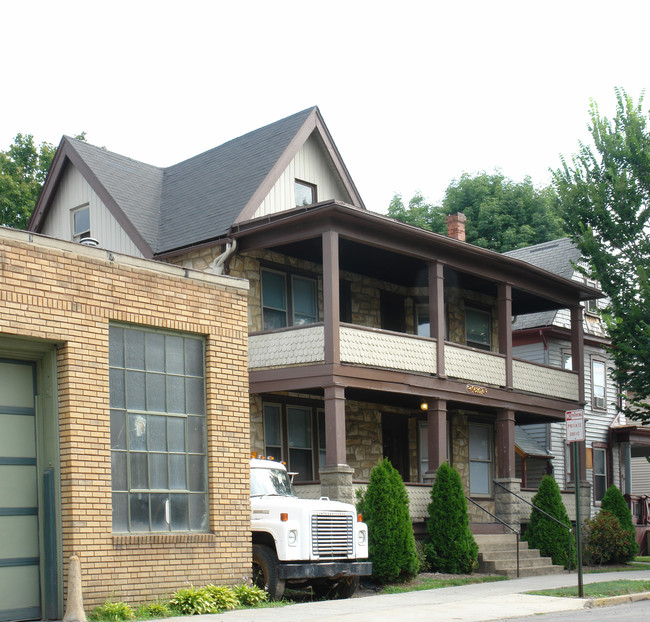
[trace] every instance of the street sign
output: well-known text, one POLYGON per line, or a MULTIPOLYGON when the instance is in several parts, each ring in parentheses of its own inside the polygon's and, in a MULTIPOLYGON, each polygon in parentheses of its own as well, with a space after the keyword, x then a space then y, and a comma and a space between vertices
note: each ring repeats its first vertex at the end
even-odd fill
POLYGON ((565 415, 566 429, 566 442, 568 443, 581 441, 585 441, 585 431, 584 410, 580 409, 578 410, 566 411, 565 415))

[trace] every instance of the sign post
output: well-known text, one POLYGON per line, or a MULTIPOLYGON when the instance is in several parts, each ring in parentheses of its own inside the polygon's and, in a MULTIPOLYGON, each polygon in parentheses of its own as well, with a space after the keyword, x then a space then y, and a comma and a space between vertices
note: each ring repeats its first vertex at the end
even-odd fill
POLYGON ((579 475, 580 473, 578 443, 585 440, 585 429, 584 412, 581 408, 580 410, 566 411, 565 415, 566 429, 566 442, 573 444, 574 474, 576 516, 576 528, 575 532, 576 536, 578 579, 578 598, 584 598, 582 568, 582 553, 581 530, 580 501, 580 488, 579 475))

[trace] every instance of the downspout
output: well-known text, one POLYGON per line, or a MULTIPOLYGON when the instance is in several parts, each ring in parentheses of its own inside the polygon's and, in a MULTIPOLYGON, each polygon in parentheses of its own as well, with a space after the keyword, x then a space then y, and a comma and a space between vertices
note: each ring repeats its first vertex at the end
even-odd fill
POLYGON ((227 242, 225 246, 225 251, 216 257, 210 265, 212 272, 217 275, 221 275, 224 274, 224 267, 226 263, 234 253, 237 247, 237 243, 236 239, 233 239, 232 242, 227 242))

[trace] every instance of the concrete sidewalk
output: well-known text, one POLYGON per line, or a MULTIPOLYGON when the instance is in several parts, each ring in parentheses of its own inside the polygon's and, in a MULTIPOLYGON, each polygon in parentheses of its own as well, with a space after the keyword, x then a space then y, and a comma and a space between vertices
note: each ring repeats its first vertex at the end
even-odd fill
MULTIPOLYGON (((577 573, 525 578, 497 582, 387 595, 376 595, 345 600, 304 603, 269 609, 255 609, 181 618, 168 618, 166 622, 232 622, 236 621, 265 622, 338 621, 343 622, 370 620, 374 622, 394 622, 401 619, 410 622, 430 621, 434 619, 438 622, 473 622, 513 618, 539 614, 580 609, 597 604, 590 599, 573 599, 526 595, 527 591, 577 585, 577 573)), ((650 580, 650 570, 591 574, 583 575, 583 584, 626 579, 641 579, 650 580)))

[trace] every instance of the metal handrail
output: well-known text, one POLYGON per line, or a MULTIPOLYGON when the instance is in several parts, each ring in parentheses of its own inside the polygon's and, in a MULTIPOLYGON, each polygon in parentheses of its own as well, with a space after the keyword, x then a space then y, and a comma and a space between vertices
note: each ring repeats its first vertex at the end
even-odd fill
POLYGON ((561 521, 519 495, 510 490, 494 479, 492 482, 510 494, 516 497, 534 509, 537 510, 563 527, 568 530, 569 539, 568 560, 568 571, 571 572, 572 544, 571 538, 573 531, 572 527, 565 524, 561 521))
POLYGON ((519 531, 495 515, 475 501, 469 496, 465 495, 467 500, 469 501, 485 512, 500 523, 512 531, 516 536, 516 544, 517 566, 517 579, 520 575, 520 561, 519 548, 520 535, 519 531))

